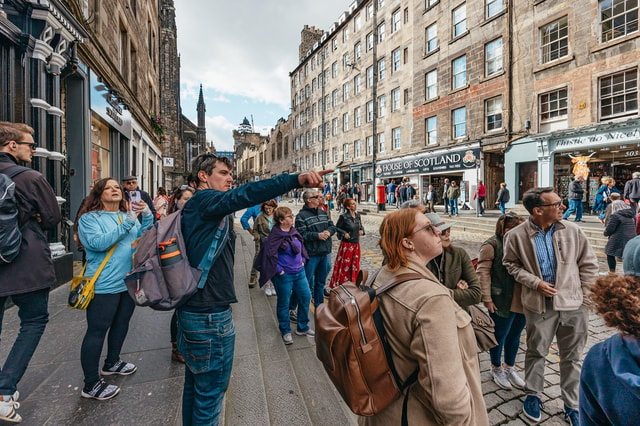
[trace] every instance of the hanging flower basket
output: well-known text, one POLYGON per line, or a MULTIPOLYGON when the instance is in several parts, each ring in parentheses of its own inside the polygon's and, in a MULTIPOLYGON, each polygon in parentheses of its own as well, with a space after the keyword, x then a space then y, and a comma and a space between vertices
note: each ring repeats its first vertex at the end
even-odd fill
POLYGON ((155 134, 160 137, 164 136, 165 129, 164 122, 160 117, 153 114, 149 115, 151 125, 155 134))

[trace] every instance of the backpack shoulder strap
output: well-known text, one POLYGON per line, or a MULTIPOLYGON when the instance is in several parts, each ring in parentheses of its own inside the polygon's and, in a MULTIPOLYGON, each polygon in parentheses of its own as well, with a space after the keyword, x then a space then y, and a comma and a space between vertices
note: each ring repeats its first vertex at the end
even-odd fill
POLYGON ((18 165, 13 165, 0 170, 0 173, 2 173, 6 175, 10 178, 12 179, 19 174, 27 170, 31 170, 29 168, 18 165))
POLYGON ((197 268, 203 272, 197 286, 200 289, 204 287, 211 267, 215 261, 220 255, 227 241, 229 233, 229 216, 224 216, 215 232, 211 245, 197 268))
POLYGON ((404 273, 396 276, 382 285, 376 289, 376 295, 382 294, 397 285, 403 283, 407 281, 420 279, 425 278, 424 276, 416 273, 404 273))

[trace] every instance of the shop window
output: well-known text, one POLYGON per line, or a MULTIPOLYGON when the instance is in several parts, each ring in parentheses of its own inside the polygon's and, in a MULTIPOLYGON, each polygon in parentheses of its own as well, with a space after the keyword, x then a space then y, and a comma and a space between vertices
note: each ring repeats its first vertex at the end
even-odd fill
POLYGON ((600 78, 599 85, 600 119, 609 119, 638 113, 638 73, 636 69, 618 73, 600 78))
POLYGON ((569 50, 568 27, 568 20, 566 16, 547 24, 540 28, 540 62, 544 64, 567 56, 569 50))
POLYGON ((601 42, 604 43, 627 35, 638 31, 638 0, 599 0, 600 32, 601 42))

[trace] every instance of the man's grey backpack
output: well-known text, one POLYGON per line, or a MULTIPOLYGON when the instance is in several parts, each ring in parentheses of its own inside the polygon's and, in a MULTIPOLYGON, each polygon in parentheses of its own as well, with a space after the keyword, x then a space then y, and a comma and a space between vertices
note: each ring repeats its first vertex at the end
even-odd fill
POLYGON ((14 177, 23 172, 30 169, 25 167, 14 165, 0 171, 0 265, 11 263, 19 253, 22 240, 22 234, 18 223, 19 213, 16 197, 14 177))
POLYGON ((156 310, 166 311, 179 307, 204 286, 211 266, 220 254, 225 245, 229 232, 229 221, 228 217, 223 218, 214 235, 212 244, 197 268, 192 267, 189 262, 181 226, 182 211, 177 211, 158 221, 138 239, 138 243, 133 256, 133 268, 124 279, 129 293, 136 305, 150 307, 156 310))

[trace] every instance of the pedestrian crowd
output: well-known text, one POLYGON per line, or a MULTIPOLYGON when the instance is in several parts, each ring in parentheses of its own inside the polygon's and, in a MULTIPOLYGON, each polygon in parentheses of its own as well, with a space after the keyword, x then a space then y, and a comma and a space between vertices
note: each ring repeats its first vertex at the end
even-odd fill
MULTIPOLYGON (((403 273, 421 276, 391 288, 377 299, 390 350, 387 356, 403 381, 417 371, 417 377, 401 397, 372 416, 359 418, 360 425, 415 424, 489 425, 489 421, 482 393, 478 352, 470 308, 481 305, 493 321, 496 346, 490 349, 492 379, 502 390, 524 389, 523 415, 535 422, 542 421, 545 363, 552 341, 556 338, 560 359, 560 386, 565 418, 572 425, 624 424, 640 415, 640 324, 638 319, 640 271, 640 237, 634 237, 640 190, 640 173, 625 185, 624 200, 616 200, 608 179, 603 179, 596 210, 606 224, 608 275, 599 277, 597 258, 580 227, 568 219, 574 212, 578 223, 582 216, 583 179, 579 176, 569 185, 569 209, 553 188, 531 188, 521 198, 529 219, 504 210, 510 194, 502 182, 496 203, 502 212, 496 223, 495 234, 482 245, 478 259, 472 259, 451 237, 456 224, 444 221, 433 209, 438 194, 431 185, 421 202, 409 181, 386 185, 387 202, 402 207, 382 219, 379 245, 385 261, 370 285, 375 289, 403 273), (588 303, 592 302, 607 324, 621 333, 591 348, 582 366, 582 356, 588 337, 588 303), (524 372, 518 372, 515 363, 523 329, 527 335, 524 372), (616 261, 623 260, 624 277, 615 273, 616 261)), ((94 298, 86 309, 87 327, 80 349, 84 382, 81 397, 108 401, 122 390, 104 376, 134 374, 139 367, 119 357, 135 306, 123 280, 132 267, 131 251, 141 234, 173 212, 181 215, 186 256, 193 267, 199 266, 214 244, 220 243, 219 253, 203 277, 203 287, 175 310, 171 322, 172 359, 186 364, 182 401, 183 425, 218 424, 234 358, 235 329, 230 306, 237 302, 234 284, 235 242, 233 213, 246 209, 240 224, 254 239, 255 256, 248 286, 264 288, 266 296, 275 296, 278 327, 284 345, 294 344, 294 336, 314 338, 309 311, 337 294, 333 289, 347 281, 356 281, 360 267, 360 238, 366 233, 357 209, 361 194, 359 186, 324 184, 324 175, 331 171, 285 174, 233 188, 232 165, 227 157, 206 153, 193 159, 190 181, 171 192, 159 187, 155 199, 138 187, 136 176, 95 181, 76 218, 75 232, 86 257, 86 275, 97 275, 94 298), (278 196, 302 188, 302 208, 295 217, 289 207, 278 205, 278 196), (333 236, 341 240, 329 282, 333 236), (336 223, 331 219, 332 201, 341 210, 336 223), (107 351, 102 367, 99 360, 106 339, 107 351)), ((8 296, 17 305, 22 326, 17 338, 0 371, 0 419, 20 423, 18 386, 48 322, 48 293, 56 278, 45 234, 62 220, 53 190, 39 172, 26 168, 14 176, 23 242, 18 258, 0 266, 0 322, 8 296)), ((30 126, 0 122, 0 172, 10 174, 20 161, 30 163, 36 146, 30 126)), ((458 217, 459 183, 444 179, 445 215, 458 217)), ((486 193, 484 185, 474 195, 482 209, 486 193)))

